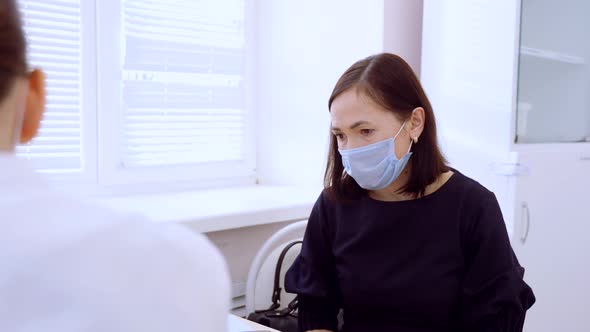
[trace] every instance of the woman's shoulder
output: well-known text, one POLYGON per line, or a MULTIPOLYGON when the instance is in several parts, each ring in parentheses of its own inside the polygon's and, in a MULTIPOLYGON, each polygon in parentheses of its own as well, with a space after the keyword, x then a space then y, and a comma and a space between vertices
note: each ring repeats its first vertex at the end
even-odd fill
POLYGON ((357 214, 364 209, 364 205, 366 200, 361 197, 350 198, 340 197, 328 188, 324 188, 317 199, 312 210, 310 218, 316 219, 328 228, 332 228, 337 227, 337 224, 345 223, 352 218, 354 219, 357 214))
POLYGON ((322 210, 324 214, 328 215, 344 213, 347 211, 355 211, 362 207, 366 203, 367 193, 356 193, 346 196, 339 195, 336 191, 329 187, 322 190, 315 203, 314 208, 322 210))
POLYGON ((505 226, 500 206, 495 194, 479 182, 457 171, 458 178, 457 179, 459 183, 458 187, 461 194, 460 202, 463 228, 468 234, 472 234, 478 230, 485 233, 497 230, 505 230, 505 226))
POLYGON ((455 169, 452 169, 455 186, 455 194, 458 194, 462 197, 468 202, 474 203, 487 201, 491 198, 495 196, 493 192, 476 180, 466 175, 455 169))
POLYGON ((321 216, 321 219, 326 219, 327 215, 331 215, 339 203, 339 200, 329 188, 324 188, 321 192, 317 198, 313 207, 312 214, 317 214, 315 215, 321 216))
POLYGON ((464 174, 457 170, 453 169, 454 172, 452 185, 446 193, 446 199, 452 206, 456 206, 460 211, 461 219, 463 224, 470 225, 477 222, 484 215, 494 214, 500 216, 499 218, 502 219, 498 201, 494 193, 480 182, 464 174))
POLYGON ((324 187, 317 198, 315 203, 314 208, 320 208, 324 210, 331 209, 338 205, 341 199, 333 188, 329 187, 324 187))

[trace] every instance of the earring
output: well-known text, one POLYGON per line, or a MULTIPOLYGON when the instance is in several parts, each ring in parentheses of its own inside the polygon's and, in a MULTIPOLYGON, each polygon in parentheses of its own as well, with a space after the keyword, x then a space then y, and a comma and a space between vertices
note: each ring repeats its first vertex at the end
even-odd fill
POLYGON ((413 137, 412 139, 415 145, 416 144, 418 143, 418 137, 416 136, 417 137, 413 137))

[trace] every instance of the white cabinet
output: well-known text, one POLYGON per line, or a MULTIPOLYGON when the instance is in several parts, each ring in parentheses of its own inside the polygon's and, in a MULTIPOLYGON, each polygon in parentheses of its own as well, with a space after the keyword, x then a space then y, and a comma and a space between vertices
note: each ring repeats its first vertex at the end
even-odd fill
POLYGON ((518 78, 517 117, 516 139, 518 143, 582 142, 590 140, 590 41, 587 36, 590 31, 590 22, 587 17, 590 13, 590 0, 522 0, 521 7, 518 78))
POLYGON ((545 152, 521 152, 519 158, 521 163, 531 165, 531 175, 517 178, 516 197, 518 203, 516 228, 513 239, 513 246, 521 263, 526 268, 525 279, 533 288, 538 300, 527 315, 525 332, 573 331, 590 331, 590 242, 588 238, 590 231, 590 195, 590 161, 569 152, 554 152, 549 155, 545 152))
POLYGON ((590 20, 584 19, 590 12, 590 0, 554 0, 424 0, 423 37, 421 80, 432 103, 440 130, 443 149, 451 164, 495 192, 499 200, 516 253, 527 271, 525 277, 537 296, 537 302, 528 315, 525 327, 526 332, 590 331, 590 240, 590 158, 590 38, 590 20))

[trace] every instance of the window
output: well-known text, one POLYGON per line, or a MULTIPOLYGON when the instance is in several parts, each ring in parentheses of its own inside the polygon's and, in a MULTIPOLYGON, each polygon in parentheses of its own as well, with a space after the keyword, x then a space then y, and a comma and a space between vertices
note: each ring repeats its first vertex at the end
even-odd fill
POLYGON ((101 1, 62 0, 46 1, 20 0, 33 65, 43 68, 48 74, 48 109, 40 137, 30 144, 18 148, 19 154, 35 162, 39 170, 51 173, 79 173, 101 186, 159 183, 194 183, 213 185, 255 182, 255 170, 251 77, 252 62, 250 29, 253 13, 244 0, 161 0, 157 1, 135 0, 101 1))

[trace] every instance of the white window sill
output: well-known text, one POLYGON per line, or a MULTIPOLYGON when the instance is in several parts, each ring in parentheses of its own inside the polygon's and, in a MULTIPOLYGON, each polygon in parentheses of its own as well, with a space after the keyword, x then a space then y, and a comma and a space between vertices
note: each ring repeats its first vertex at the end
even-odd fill
POLYGON ((278 186, 257 185, 253 186, 150 195, 118 197, 96 198, 97 202, 105 207, 124 212, 141 214, 156 222, 173 222, 187 224, 194 230, 204 233, 252 226, 305 219, 308 217, 321 189, 308 187, 278 186))

